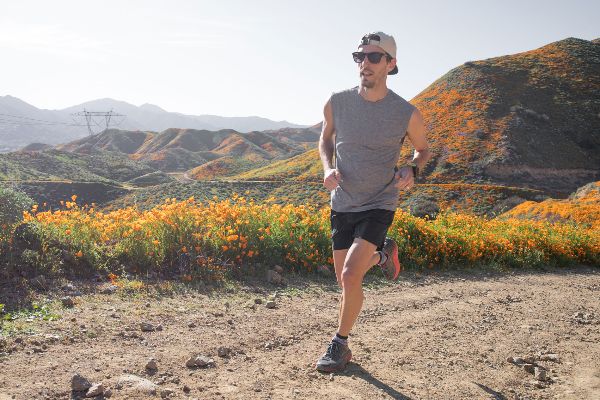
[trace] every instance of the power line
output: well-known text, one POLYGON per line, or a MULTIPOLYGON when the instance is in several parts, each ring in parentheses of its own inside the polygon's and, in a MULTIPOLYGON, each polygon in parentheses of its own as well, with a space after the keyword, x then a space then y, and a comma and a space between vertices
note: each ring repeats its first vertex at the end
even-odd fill
POLYGON ((103 128, 96 118, 104 118, 104 131, 108 130, 109 127, 113 118, 122 118, 119 122, 113 125, 120 125, 123 121, 126 116, 122 114, 118 114, 111 109, 111 110, 107 112, 101 111, 88 111, 84 108, 82 112, 71 114, 72 117, 84 117, 90 136, 97 134, 92 130, 92 125, 96 125, 100 128, 103 128))
POLYGON ((77 126, 86 126, 84 125, 75 125, 71 123, 62 122, 58 121, 52 121, 39 119, 23 116, 1 113, 0 112, 0 116, 23 119, 28 121, 21 121, 12 119, 0 118, 0 121, 9 122, 15 123, 21 125, 56 125, 77 126))
POLYGON ((12 120, 2 119, 0 117, 0 125, 11 126, 9 125, 16 126, 85 126, 87 125, 76 124, 60 123, 62 124, 55 123, 51 123, 29 122, 24 122, 12 120))
POLYGON ((85 110, 82 112, 71 114, 72 117, 85 117, 85 124, 77 123, 78 122, 72 123, 46 120, 19 115, 0 113, 0 125, 39 126, 71 126, 78 127, 87 126, 90 135, 94 135, 92 124, 106 131, 111 126, 119 126, 124 121, 125 115, 119 114, 111 110, 107 112, 99 112, 89 111, 85 110), (102 123, 97 121, 95 117, 102 117, 105 119, 102 123))

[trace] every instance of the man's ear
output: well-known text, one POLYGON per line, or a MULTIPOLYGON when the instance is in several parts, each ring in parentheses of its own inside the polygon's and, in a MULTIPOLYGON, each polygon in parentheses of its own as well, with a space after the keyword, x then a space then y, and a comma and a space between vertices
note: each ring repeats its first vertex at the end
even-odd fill
POLYGON ((388 63, 388 73, 394 69, 396 65, 397 60, 398 59, 394 58, 388 63))

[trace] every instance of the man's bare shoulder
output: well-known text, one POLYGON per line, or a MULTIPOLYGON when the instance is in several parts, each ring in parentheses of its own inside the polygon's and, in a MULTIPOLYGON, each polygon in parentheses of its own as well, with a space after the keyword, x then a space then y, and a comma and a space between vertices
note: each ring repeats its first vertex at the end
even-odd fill
POLYGON ((411 115, 410 122, 422 122, 423 120, 423 116, 419 109, 415 106, 412 107, 414 107, 411 115))
POLYGON ((409 139, 413 145, 418 151, 426 149, 428 147, 426 135, 426 128, 424 120, 422 115, 419 109, 415 107, 410 118, 407 130, 407 134, 409 139))

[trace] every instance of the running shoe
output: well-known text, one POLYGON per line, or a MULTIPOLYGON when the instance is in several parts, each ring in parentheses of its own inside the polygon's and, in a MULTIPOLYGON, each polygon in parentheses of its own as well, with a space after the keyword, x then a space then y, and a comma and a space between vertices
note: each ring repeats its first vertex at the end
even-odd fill
POLYGON ((332 340, 323 356, 316 362, 316 369, 321 372, 331 372, 342 371, 345 367, 348 361, 350 361, 352 354, 347 344, 343 344, 336 341, 332 340))
POLYGON ((386 237, 382 251, 386 254, 387 258, 382 264, 378 264, 381 268, 386 278, 390 280, 395 280, 398 276, 401 270, 401 267, 398 256, 398 247, 396 243, 392 238, 386 237))

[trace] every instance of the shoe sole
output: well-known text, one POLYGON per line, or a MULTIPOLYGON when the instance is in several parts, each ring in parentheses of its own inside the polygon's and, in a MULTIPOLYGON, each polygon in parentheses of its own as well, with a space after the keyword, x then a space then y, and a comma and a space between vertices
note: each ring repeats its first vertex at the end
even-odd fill
POLYGON ((350 352, 344 361, 344 362, 341 366, 335 367, 321 367, 315 366, 315 369, 320 372, 337 372, 341 371, 345 369, 347 364, 351 359, 352 357, 352 353, 350 352))
POLYGON ((392 280, 396 280, 400 272, 401 267, 400 266, 398 255, 398 250, 396 246, 395 245, 393 251, 392 255, 392 259, 394 266, 395 270, 394 272, 394 276, 392 279, 392 280))
POLYGON ((393 253, 387 256, 390 257, 394 267, 394 270, 393 277, 389 277, 385 271, 384 269, 384 274, 387 279, 391 281, 396 280, 401 270, 401 268, 398 257, 398 250, 397 246, 394 246, 392 252, 393 253))

